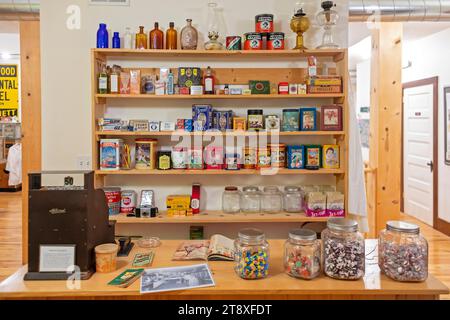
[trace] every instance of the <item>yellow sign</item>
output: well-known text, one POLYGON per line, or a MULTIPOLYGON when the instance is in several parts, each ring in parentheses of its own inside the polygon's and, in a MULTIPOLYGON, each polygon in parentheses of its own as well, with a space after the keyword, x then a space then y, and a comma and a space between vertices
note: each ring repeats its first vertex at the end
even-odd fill
POLYGON ((18 112, 19 97, 18 70, 18 65, 0 65, 0 117, 13 116, 17 116, 18 112))

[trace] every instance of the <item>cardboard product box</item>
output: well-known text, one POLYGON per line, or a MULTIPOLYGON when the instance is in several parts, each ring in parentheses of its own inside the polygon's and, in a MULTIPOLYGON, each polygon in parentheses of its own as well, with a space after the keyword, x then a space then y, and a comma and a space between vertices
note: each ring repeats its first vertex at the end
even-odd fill
POLYGON ((191 88, 189 87, 193 86, 201 85, 202 80, 201 73, 201 69, 197 67, 180 67, 178 70, 178 85, 181 87, 186 87, 191 88))
POLYGON ((139 70, 130 70, 130 93, 133 94, 137 95, 141 93, 141 71, 139 70))

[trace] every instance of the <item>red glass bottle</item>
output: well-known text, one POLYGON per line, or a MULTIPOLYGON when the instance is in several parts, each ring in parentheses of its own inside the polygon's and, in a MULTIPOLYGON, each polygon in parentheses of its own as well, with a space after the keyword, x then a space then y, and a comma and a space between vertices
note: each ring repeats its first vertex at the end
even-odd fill
POLYGON ((159 28, 159 23, 157 22, 155 22, 155 28, 150 32, 149 39, 150 45, 150 49, 164 49, 164 33, 159 28))
POLYGON ((208 66, 203 79, 204 94, 214 94, 215 92, 215 78, 213 74, 212 73, 212 69, 208 66))

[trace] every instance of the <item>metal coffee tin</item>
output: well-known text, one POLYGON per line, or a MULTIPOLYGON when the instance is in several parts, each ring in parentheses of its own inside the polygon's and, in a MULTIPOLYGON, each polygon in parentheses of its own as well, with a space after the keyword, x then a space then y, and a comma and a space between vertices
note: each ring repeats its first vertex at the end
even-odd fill
POLYGON ((245 40, 244 47, 245 50, 261 50, 262 48, 262 37, 261 33, 247 33, 243 36, 245 36, 245 40))
POLYGON ((229 36, 227 37, 226 38, 226 49, 229 50, 242 50, 242 40, 241 36, 229 36))

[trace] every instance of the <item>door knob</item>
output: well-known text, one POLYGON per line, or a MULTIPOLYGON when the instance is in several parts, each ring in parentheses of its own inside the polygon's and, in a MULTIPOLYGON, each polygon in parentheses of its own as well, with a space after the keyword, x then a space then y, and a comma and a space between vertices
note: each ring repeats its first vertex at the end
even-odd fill
POLYGON ((427 167, 428 165, 430 167, 430 171, 433 172, 434 168, 434 166, 433 161, 431 161, 427 163, 427 167))

